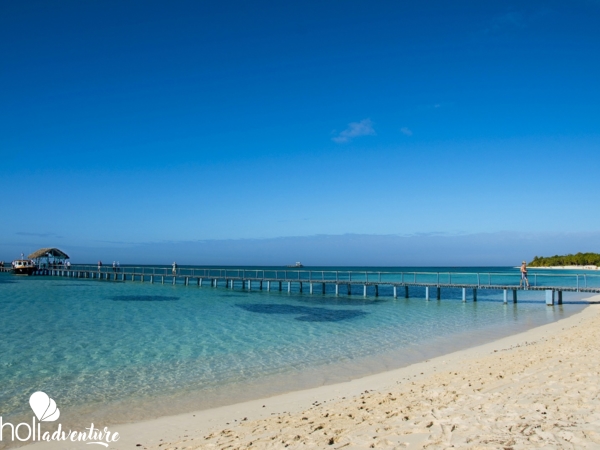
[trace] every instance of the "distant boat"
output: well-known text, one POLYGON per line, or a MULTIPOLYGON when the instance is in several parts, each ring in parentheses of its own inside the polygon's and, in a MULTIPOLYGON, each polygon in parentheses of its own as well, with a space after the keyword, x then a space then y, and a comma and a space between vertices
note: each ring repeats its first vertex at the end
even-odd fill
POLYGON ((32 260, 19 259, 12 261, 12 266, 11 273, 17 275, 30 275, 38 268, 32 260))
POLYGON ((304 267, 301 262, 297 262, 293 265, 288 265, 285 267, 292 268, 299 268, 304 267))

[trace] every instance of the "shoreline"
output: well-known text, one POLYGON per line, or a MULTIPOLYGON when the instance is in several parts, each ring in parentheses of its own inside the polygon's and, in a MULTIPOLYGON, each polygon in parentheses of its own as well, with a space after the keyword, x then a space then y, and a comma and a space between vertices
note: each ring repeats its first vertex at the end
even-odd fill
MULTIPOLYGON (((592 266, 527 266, 528 269, 533 270, 577 270, 592 271, 596 271, 600 270, 600 267, 592 266)), ((517 266, 516 269, 520 269, 520 266, 517 266)))
MULTIPOLYGON (((532 347, 541 346, 560 335, 574 333, 587 321, 594 319, 600 321, 600 305, 589 305, 581 311, 564 319, 481 345, 457 351, 404 367, 340 383, 313 388, 196 412, 167 416, 156 419, 128 424, 111 426, 110 430, 119 432, 122 439, 108 448, 121 449, 137 447, 150 449, 167 448, 202 448, 223 447, 226 443, 244 448, 252 441, 258 439, 249 429, 265 428, 260 434, 283 439, 289 432, 282 432, 282 422, 296 424, 290 426, 298 431, 298 446, 306 439, 318 439, 309 445, 329 447, 325 433, 305 433, 299 432, 317 413, 325 428, 331 420, 323 419, 323 411, 345 411, 351 409, 357 414, 356 402, 359 398, 367 403, 373 398, 395 390, 410 383, 430 383, 430 389, 439 389, 439 382, 430 381, 447 371, 462 371, 467 364, 476 364, 483 359, 498 359, 500 353, 504 355, 524 351, 534 355, 538 352, 532 347), (222 432, 225 428, 232 432, 222 432)), ((412 433, 403 435, 409 448, 416 448, 417 442, 431 440, 432 433, 439 428, 417 426, 412 433)), ((32 443, 26 448, 80 448, 74 444, 69 446, 64 443, 32 443)), ((334 436, 329 434, 330 438, 341 445, 350 438, 343 430, 334 436)), ((600 301, 600 295, 587 299, 591 301, 600 301)), ((253 447, 261 448, 256 441, 253 447)))

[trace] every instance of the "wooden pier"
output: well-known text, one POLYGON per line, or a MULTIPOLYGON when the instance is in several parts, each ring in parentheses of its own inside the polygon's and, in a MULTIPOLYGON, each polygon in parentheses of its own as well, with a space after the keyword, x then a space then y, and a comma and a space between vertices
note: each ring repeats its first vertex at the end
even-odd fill
POLYGON ((100 267, 85 265, 74 265, 70 267, 41 268, 33 275, 67 277, 118 282, 142 282, 192 286, 252 290, 281 291, 315 294, 321 294, 378 296, 383 286, 395 298, 402 296, 408 299, 411 288, 424 288, 426 301, 432 298, 441 299, 442 289, 461 289, 463 303, 469 298, 476 302, 479 289, 503 291, 504 303, 517 302, 517 291, 526 290, 545 291, 546 305, 562 304, 563 292, 600 293, 600 275, 574 274, 530 274, 530 287, 519 286, 520 274, 505 272, 466 273, 452 272, 380 272, 358 271, 240 269, 182 268, 173 269, 162 267, 100 267))

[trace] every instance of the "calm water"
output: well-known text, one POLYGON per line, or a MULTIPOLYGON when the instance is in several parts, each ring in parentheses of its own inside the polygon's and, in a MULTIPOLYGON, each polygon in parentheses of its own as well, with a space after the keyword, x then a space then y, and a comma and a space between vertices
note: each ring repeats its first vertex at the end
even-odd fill
POLYGON ((55 399, 61 410, 61 422, 110 424, 205 408, 348 379, 393 368, 554 321, 583 309, 580 297, 565 293, 565 305, 550 308, 543 305, 543 292, 519 292, 519 304, 503 305, 500 292, 480 290, 477 302, 460 302, 461 291, 443 290, 441 301, 424 301, 424 290, 411 289, 411 299, 394 298, 383 288, 378 297, 319 295, 218 288, 146 283, 123 283, 44 277, 16 277, 0 273, 0 415, 6 419, 32 416, 27 402, 30 394, 41 389, 55 399))

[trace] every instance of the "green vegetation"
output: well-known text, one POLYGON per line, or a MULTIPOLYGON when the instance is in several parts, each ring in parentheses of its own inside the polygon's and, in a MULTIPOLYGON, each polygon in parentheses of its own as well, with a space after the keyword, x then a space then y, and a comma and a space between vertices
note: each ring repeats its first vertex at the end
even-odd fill
POLYGON ((557 255, 549 257, 541 257, 535 256, 533 260, 528 265, 532 267, 564 266, 579 265, 593 265, 600 266, 600 254, 594 253, 578 253, 574 255, 570 254, 561 256, 557 255))

